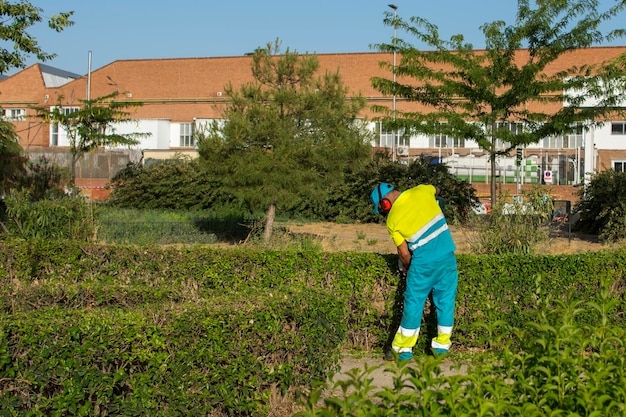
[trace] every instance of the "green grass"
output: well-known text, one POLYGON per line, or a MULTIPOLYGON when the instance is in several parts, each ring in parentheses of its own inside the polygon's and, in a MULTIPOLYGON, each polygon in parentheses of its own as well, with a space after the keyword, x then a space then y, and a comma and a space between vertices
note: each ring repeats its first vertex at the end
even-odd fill
POLYGON ((97 236, 97 240, 109 243, 140 244, 212 244, 220 242, 234 243, 245 239, 251 230, 251 222, 244 219, 225 218, 212 213, 187 211, 101 208, 98 213, 99 225, 97 236))

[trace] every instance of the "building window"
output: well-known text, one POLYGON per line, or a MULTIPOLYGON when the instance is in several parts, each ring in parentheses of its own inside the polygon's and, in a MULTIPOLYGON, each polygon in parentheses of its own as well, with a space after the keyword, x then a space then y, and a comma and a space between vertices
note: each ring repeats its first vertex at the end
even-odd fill
POLYGON ((543 148, 550 149, 562 149, 563 141, 563 137, 561 136, 551 136, 549 137, 545 137, 543 140, 543 148))
POLYGON ((626 122, 613 122, 611 128, 611 134, 614 135, 622 135, 626 134, 626 122))
POLYGON ((563 136, 563 148, 569 148, 573 149, 575 148, 584 147, 583 138, 583 125, 578 122, 575 127, 573 132, 563 136))
POLYGON ((381 123, 377 122, 375 126, 375 131, 378 132, 378 135, 374 145, 376 147, 390 148, 394 148, 398 146, 409 146, 410 140, 409 135, 405 134, 404 128, 397 131, 394 131, 387 128, 381 123), (395 138, 395 144, 393 143, 395 138))
MULTIPOLYGON (((456 138, 450 135, 443 133, 436 133, 429 136, 429 148, 461 148, 465 147, 465 138, 456 138)), ((446 128, 447 124, 440 125, 446 128)))
POLYGON ((447 143, 447 135, 443 134, 437 134, 429 136, 429 147, 434 148, 445 148, 447 143))
POLYGON ((580 147, 580 148, 584 147, 583 134, 583 125, 577 123, 572 133, 560 136, 553 136, 547 137, 543 139, 543 147, 547 149, 574 149, 580 147))
POLYGON ((63 113, 63 115, 67 116, 80 110, 79 107, 60 107, 61 110, 59 111, 63 113))
POLYGON ((58 146, 59 127, 58 123, 55 123, 51 125, 50 146, 58 146))
POLYGON ((195 147, 194 138, 194 134, 193 123, 180 123, 180 147, 195 147))
POLYGON ((510 131, 513 135, 517 135, 523 133, 523 124, 518 122, 497 122, 496 125, 496 129, 505 129, 510 131))
POLYGON ((548 137, 543 139, 543 147, 547 149, 574 149, 580 147, 580 148, 584 147, 583 140, 583 135, 578 135, 570 134, 571 135, 555 136, 548 137))
MULTIPOLYGON (((50 126, 50 146, 59 146, 59 132, 60 130, 59 123, 52 123, 50 126)), ((66 116, 70 115, 79 111, 81 109, 78 107, 61 107, 60 110, 61 113, 66 116)))
POLYGON ((77 107, 64 107, 63 110, 63 112, 66 116, 72 113, 78 112, 79 110, 79 108, 77 107))
MULTIPOLYGON (((507 130, 513 135, 518 135, 522 133, 524 127, 522 123, 516 122, 497 122, 495 126, 496 130, 507 130)), ((507 148, 511 146, 511 142, 505 141, 501 138, 496 138, 495 145, 496 148, 507 148)), ((489 127, 488 132, 491 130, 489 127)))
POLYGON ((436 134, 429 136, 429 147, 434 148, 465 148, 465 138, 456 138, 449 136, 445 134, 436 134))
POLYGON ((615 172, 626 172, 626 161, 613 161, 613 168, 615 172))
POLYGON ((393 143, 394 135, 394 131, 386 129, 382 123, 378 122, 376 125, 376 129, 379 133, 378 138, 375 145, 379 147, 386 147, 391 148, 393 143))
POLYGON ((3 119, 9 121, 24 121, 26 114, 26 109, 22 108, 6 108, 4 109, 0 109, 0 113, 3 119))

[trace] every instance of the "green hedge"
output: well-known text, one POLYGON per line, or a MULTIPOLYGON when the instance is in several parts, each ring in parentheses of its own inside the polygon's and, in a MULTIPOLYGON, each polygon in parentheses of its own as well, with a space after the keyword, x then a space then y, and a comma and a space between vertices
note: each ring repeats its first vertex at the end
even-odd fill
POLYGON ((292 388, 303 389, 325 382, 330 373, 338 369, 341 349, 346 344, 348 326, 368 328, 372 308, 368 298, 381 297, 377 282, 380 270, 390 276, 386 262, 356 254, 330 255, 261 251, 115 246, 34 240, 0 244, 4 268, 0 272, 0 389, 0 411, 0 415, 95 415, 104 414, 143 415, 207 415, 214 411, 232 415, 266 415, 271 392, 285 393, 292 388), (349 315, 348 308, 360 311, 349 315))
POLYGON ((309 386, 315 381, 323 382, 338 359, 338 348, 345 332, 345 325, 341 325, 344 312, 331 296, 320 291, 286 291, 276 293, 274 297, 226 297, 195 303, 147 306, 131 310, 106 308, 70 310, 55 308, 3 316, 1 321, 0 370, 3 376, 1 380, 0 415, 139 415, 144 416, 209 415, 213 409, 239 415, 267 415, 267 404, 263 401, 275 387, 285 393, 290 386, 309 386))
POLYGON ((273 292, 272 297, 255 294, 229 295, 193 303, 158 304, 130 309, 103 308, 64 309, 56 307, 4 315, 0 321, 0 387, 0 415, 136 415, 140 416, 209 415, 213 409, 231 415, 267 415, 267 398, 274 389, 285 394, 290 387, 303 387, 325 382, 330 369, 335 369, 339 359, 341 341, 345 338, 344 307, 335 296, 321 290, 296 291, 284 289, 273 292))
MULTIPOLYGON (((516 256, 512 255, 494 256, 483 255, 479 256, 459 255, 460 280, 457 304, 456 328, 455 339, 463 344, 475 346, 489 343, 488 337, 491 332, 491 328, 501 322, 519 328, 528 321, 538 306, 538 300, 548 294, 554 299, 567 302, 573 299, 588 301, 595 301, 604 283, 610 287, 614 298, 619 301, 612 317, 617 325, 626 324, 625 308, 626 272, 626 249, 616 251, 589 252, 569 255, 534 255, 516 256)), ((588 311, 576 318, 582 323, 589 324, 598 319, 598 312, 588 311)))
MULTIPOLYGON (((0 242, 0 390, 0 415, 206 415, 216 411, 232 415, 266 415, 271 390, 307 389, 323 381, 337 369, 341 349, 373 350, 386 346, 401 314, 403 281, 396 276, 396 255, 228 249, 204 247, 143 247, 34 240, 0 242)), ((610 317, 624 325, 626 250, 562 256, 458 256, 460 277, 454 340, 456 348, 488 346, 495 328, 503 323, 514 327, 532 318, 542 294, 550 293, 555 300, 567 301, 573 293, 577 299, 593 301, 604 283, 616 301, 610 317)), ((429 336, 435 331, 435 314, 428 307, 425 333, 429 336)), ((590 324, 597 319, 598 312, 585 312, 576 319, 590 324)), ((419 337, 420 348, 427 349, 429 337, 419 337)))

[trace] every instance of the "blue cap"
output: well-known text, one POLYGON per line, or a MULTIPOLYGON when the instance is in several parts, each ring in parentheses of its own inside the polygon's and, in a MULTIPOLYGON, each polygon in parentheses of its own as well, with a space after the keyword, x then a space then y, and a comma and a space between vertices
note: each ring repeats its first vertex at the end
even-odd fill
POLYGON ((374 205, 374 213, 379 214, 378 206, 382 198, 388 193, 394 189, 394 187, 387 183, 381 183, 375 187, 371 194, 371 199, 374 205))

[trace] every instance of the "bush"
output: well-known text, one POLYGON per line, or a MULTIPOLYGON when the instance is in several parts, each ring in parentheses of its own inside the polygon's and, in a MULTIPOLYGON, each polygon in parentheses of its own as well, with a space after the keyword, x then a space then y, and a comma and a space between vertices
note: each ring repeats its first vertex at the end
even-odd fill
POLYGON ((6 237, 18 237, 26 239, 38 238, 45 239, 72 239, 83 241, 93 238, 95 229, 94 222, 94 213, 93 206, 80 197, 75 198, 67 197, 58 199, 33 201, 31 191, 23 189, 19 191, 12 190, 5 200, 6 206, 6 220, 4 224, 5 233, 6 237))
MULTIPOLYGON (((336 370, 340 350, 382 350, 395 330, 401 313, 403 281, 396 278, 397 256, 368 253, 209 248, 200 246, 176 247, 106 245, 73 241, 31 239, 0 241, 0 340, 0 410, 18 410, 12 415, 210 415, 267 415, 268 399, 273 394, 310 390, 336 370)), ((593 361, 582 365, 594 373, 606 350, 613 347, 618 355, 603 362, 613 367, 624 352, 611 326, 625 327, 626 250, 564 256, 514 255, 487 256, 458 255, 459 283, 454 335, 454 349, 482 349, 498 352, 508 348, 512 356, 495 357, 489 367, 470 375, 473 383, 514 380, 503 365, 527 366, 522 373, 529 383, 521 388, 530 390, 544 367, 552 373, 541 376, 553 384, 558 363, 539 356, 542 351, 562 353, 564 363, 577 373, 582 367, 567 361, 587 345, 585 352, 593 361), (593 343, 582 344, 590 331, 593 343), (578 301, 594 308, 579 308, 578 301), (563 343, 569 336, 582 338, 563 343), (531 356, 514 356, 527 351, 531 356)), ((419 378, 437 372, 423 354, 437 329, 432 304, 426 308, 424 329, 415 354, 425 367, 419 374, 409 375, 411 382, 430 390, 419 378)), ((426 395, 459 395, 462 400, 481 407, 481 397, 467 399, 462 391, 432 393, 421 390, 426 395)), ((444 402, 422 401, 432 407, 445 406, 444 402)), ((495 400, 486 396, 484 406, 489 408, 495 400)), ((591 385, 597 390, 600 376, 591 385)))
POLYGON ((474 216, 475 227, 477 231, 476 238, 470 243, 475 254, 504 254, 508 253, 523 254, 530 254, 541 244, 547 241, 549 236, 549 227, 553 210, 553 201, 551 197, 543 194, 543 189, 536 187, 529 191, 523 191, 521 202, 517 201, 510 204, 504 201, 511 201, 510 197, 504 196, 499 197, 496 204, 491 210, 491 214, 487 216, 474 216))
POLYGON ((374 255, 332 255, 292 252, 221 250, 112 246, 32 239, 28 241, 0 243, 4 269, 0 270, 0 281, 9 283, 0 289, 0 374, 7 376, 1 380, 0 409, 13 409, 16 415, 207 415, 220 412, 227 415, 266 415, 270 393, 285 395, 289 390, 302 389, 325 382, 329 372, 337 367, 340 350, 345 345, 347 328, 367 328, 374 309, 372 299, 380 296, 373 281, 388 265, 373 261, 374 255))
POLYGON ((345 182, 336 190, 331 190, 329 199, 326 203, 323 217, 327 220, 341 223, 346 222, 379 222, 381 217, 374 214, 370 195, 375 186, 381 182, 388 182, 398 189, 403 190, 425 183, 436 185, 441 189, 441 195, 446 201, 444 213, 450 223, 457 223, 464 222, 471 211, 471 207, 478 201, 474 189, 467 181, 458 179, 451 173, 445 164, 434 164, 426 159, 417 159, 406 165, 381 158, 372 161, 360 171, 348 174, 345 182))
POLYGON ((573 211, 580 215, 579 220, 574 225, 574 229, 583 233, 596 234, 603 240, 610 242, 621 241, 626 235, 626 192, 626 172, 616 172, 611 169, 593 175, 588 185, 580 189, 578 194, 579 202, 573 211))
POLYGON ((111 305, 106 308, 44 309, 0 316, 0 391, 0 410, 12 410, 12 415, 60 415, 197 416, 218 414, 247 416, 268 415, 268 395, 275 391, 286 395, 291 387, 303 387, 324 382, 328 372, 338 361, 340 343, 345 336, 345 307, 336 297, 324 291, 282 288, 273 290, 271 295, 249 290, 236 294, 230 293, 189 303, 144 305, 130 309, 111 305))
POLYGON ((172 160, 154 162, 148 165, 130 165, 115 176, 109 185, 112 191, 106 202, 111 206, 124 208, 147 209, 164 209, 197 210, 223 206, 231 203, 234 199, 220 187, 222 183, 212 178, 198 161, 181 158, 172 160))
POLYGON ((36 161, 30 160, 27 164, 27 170, 21 181, 20 188, 30 189, 32 202, 47 199, 61 199, 66 197, 63 187, 69 183, 70 175, 67 168, 63 168, 54 163, 50 162, 48 158, 43 157, 36 161))
MULTIPOLYGON (((404 189, 423 183, 431 183, 438 186, 446 200, 445 213, 450 222, 463 222, 477 200, 475 191, 467 181, 457 179, 444 164, 432 164, 426 159, 416 160, 407 165, 382 159, 375 159, 359 169, 345 173, 343 182, 331 181, 334 186, 317 186, 319 190, 279 204, 278 217, 289 219, 312 219, 344 223, 380 221, 373 213, 369 196, 375 185, 380 181, 390 182, 399 188, 404 189)), ((117 175, 111 182, 112 193, 107 201, 107 205, 124 208, 147 209, 171 209, 225 211, 244 219, 251 215, 251 209, 246 208, 246 202, 237 201, 231 192, 225 188, 221 181, 208 175, 206 169, 199 160, 176 159, 176 160, 156 162, 149 165, 131 165, 117 175)), ((310 184, 314 189, 317 184, 310 184)))

